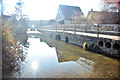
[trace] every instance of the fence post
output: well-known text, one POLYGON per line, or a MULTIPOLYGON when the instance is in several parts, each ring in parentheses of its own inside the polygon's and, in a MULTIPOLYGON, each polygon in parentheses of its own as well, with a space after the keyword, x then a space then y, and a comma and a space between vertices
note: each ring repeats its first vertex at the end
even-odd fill
POLYGON ((56 32, 57 30, 57 24, 56 26, 56 32))
POLYGON ((76 34, 76 25, 75 23, 74 30, 74 34, 76 34))
POLYGON ((64 31, 64 24, 63 26, 63 33, 64 31))
POLYGON ((97 24, 97 37, 99 37, 99 24, 97 24))

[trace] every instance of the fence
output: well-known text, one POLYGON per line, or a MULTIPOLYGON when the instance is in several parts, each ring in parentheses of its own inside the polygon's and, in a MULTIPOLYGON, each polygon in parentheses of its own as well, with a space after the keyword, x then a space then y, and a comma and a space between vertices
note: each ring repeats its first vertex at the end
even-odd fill
MULTIPOLYGON (((90 24, 92 25, 80 24, 64 24, 60 25, 50 25, 42 26, 38 27, 38 29, 42 29, 55 30, 61 30, 66 31, 64 30, 71 31, 76 31, 74 30, 79 31, 90 31, 97 32, 98 30, 98 25, 94 25, 90 24)), ((118 24, 99 24, 99 32, 120 32, 120 25, 118 24)))

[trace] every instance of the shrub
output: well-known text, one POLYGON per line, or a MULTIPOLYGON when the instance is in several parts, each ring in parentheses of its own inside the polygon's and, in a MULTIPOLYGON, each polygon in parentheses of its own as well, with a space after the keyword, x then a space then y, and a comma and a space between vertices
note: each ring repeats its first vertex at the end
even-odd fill
POLYGON ((14 36, 12 32, 12 25, 8 22, 6 23, 2 26, 2 63, 3 77, 7 74, 5 73, 9 73, 7 72, 11 70, 10 69, 14 70, 16 66, 17 67, 20 66, 21 61, 24 61, 25 58, 23 54, 22 47, 18 45, 16 45, 16 43, 14 41, 14 36))

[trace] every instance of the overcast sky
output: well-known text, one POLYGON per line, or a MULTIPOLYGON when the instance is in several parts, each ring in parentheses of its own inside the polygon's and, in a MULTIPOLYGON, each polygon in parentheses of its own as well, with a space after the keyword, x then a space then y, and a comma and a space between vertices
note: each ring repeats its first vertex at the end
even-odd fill
MULTIPOLYGON (((88 11, 92 9, 90 8, 93 8, 93 10, 97 11, 101 10, 99 8, 100 0, 22 0, 24 3, 24 8, 23 13, 28 15, 29 19, 32 20, 44 20, 55 19, 56 17, 57 12, 58 10, 59 4, 68 5, 75 6, 79 6, 84 14, 87 15, 88 11)), ((17 0, 4 0, 5 6, 6 6, 5 9, 5 14, 9 14, 13 13, 15 9, 14 8, 15 4, 16 6, 16 1, 19 1, 17 0)))

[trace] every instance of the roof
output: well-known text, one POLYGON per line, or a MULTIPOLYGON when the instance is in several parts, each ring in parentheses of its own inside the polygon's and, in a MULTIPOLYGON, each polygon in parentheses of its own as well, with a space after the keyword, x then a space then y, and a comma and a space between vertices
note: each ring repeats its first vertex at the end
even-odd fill
POLYGON ((87 17, 89 21, 92 21, 92 23, 97 23, 110 24, 117 24, 119 21, 119 15, 118 17, 119 13, 118 12, 114 12, 100 11, 89 11, 88 16, 87 17))
POLYGON ((2 15, 2 17, 6 18, 10 18, 12 16, 8 15, 2 15))
POLYGON ((57 14, 56 19, 57 21, 61 20, 65 20, 63 19, 68 20, 72 19, 72 15, 74 15, 78 13, 79 13, 83 14, 81 9, 79 8, 81 7, 73 6, 63 5, 59 5, 58 13, 57 14))

